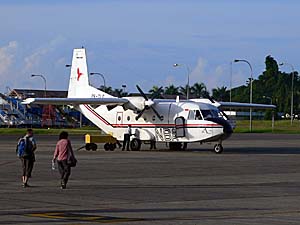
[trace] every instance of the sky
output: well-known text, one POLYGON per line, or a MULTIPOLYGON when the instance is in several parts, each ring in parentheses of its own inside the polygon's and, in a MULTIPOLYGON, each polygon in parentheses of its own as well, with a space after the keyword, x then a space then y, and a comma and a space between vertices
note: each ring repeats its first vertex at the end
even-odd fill
MULTIPOLYGON (((96 72, 104 74, 107 85, 118 88, 125 84, 128 92, 137 92, 135 85, 137 84, 147 92, 153 85, 166 86, 171 84, 185 86, 189 74, 191 85, 196 82, 204 82, 210 92, 212 88, 226 86, 229 90, 232 76, 232 87, 243 85, 250 76, 249 66, 245 63, 229 63, 236 59, 245 59, 251 63, 253 70, 253 77, 257 78, 265 69, 265 57, 270 54, 279 62, 286 62, 293 65, 298 70, 298 55, 300 44, 300 31, 297 26, 300 19, 300 1, 292 0, 184 0, 153 0, 149 1, 137 0, 42 0, 0 0, 0 79, 0 92, 5 93, 10 89, 21 88, 44 89, 43 80, 37 77, 31 78, 30 74, 43 74, 47 81, 47 89, 56 90, 67 90, 68 86, 70 68, 64 66, 71 63, 73 48, 86 47, 89 72, 96 72), (179 63, 180 67, 173 67, 173 63, 179 63)), ((101 76, 94 76, 90 78, 91 84, 98 87, 103 84, 101 76)), ((285 66, 280 69, 289 73, 292 68, 285 66)))

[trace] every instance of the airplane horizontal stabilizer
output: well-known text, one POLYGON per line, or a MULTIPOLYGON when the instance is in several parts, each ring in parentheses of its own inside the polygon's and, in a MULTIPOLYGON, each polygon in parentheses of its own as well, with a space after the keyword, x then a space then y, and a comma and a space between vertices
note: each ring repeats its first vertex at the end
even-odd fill
POLYGON ((60 105, 78 105, 82 104, 101 105, 122 105, 128 102, 128 100, 127 99, 119 98, 27 98, 21 103, 24 104, 41 104, 60 105))
POLYGON ((263 104, 259 104, 251 103, 253 104, 248 103, 232 102, 217 102, 221 105, 218 107, 225 108, 249 108, 266 109, 274 109, 277 107, 274 105, 263 104))

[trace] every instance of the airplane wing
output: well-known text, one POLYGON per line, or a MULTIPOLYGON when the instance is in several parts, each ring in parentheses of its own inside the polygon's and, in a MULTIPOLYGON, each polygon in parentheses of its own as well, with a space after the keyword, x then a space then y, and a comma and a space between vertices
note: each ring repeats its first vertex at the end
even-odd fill
POLYGON ((60 105, 78 105, 83 104, 102 105, 122 105, 128 102, 128 100, 123 98, 27 98, 21 103, 24 104, 41 104, 60 105))
POLYGON ((217 102, 221 105, 217 107, 226 108, 248 108, 265 109, 274 109, 277 107, 274 105, 263 104, 259 104, 251 103, 253 104, 248 103, 232 102, 217 102))

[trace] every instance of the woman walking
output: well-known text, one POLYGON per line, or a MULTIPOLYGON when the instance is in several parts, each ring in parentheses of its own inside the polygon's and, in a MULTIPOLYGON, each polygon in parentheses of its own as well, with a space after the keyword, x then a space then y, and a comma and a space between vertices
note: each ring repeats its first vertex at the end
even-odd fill
POLYGON ((59 136, 59 141, 57 142, 53 158, 54 163, 56 159, 57 161, 58 169, 61 176, 61 188, 65 190, 70 175, 71 173, 71 166, 75 166, 70 164, 70 162, 73 158, 76 161, 73 150, 72 149, 70 140, 68 138, 68 132, 62 131, 59 136))

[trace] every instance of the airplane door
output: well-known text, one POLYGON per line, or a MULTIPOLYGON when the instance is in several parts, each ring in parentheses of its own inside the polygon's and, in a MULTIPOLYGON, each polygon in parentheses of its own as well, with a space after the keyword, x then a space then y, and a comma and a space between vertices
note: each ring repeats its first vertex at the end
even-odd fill
POLYGON ((177 137, 185 137, 186 133, 185 135, 185 121, 184 117, 177 117, 175 120, 176 138, 177 137))
POLYGON ((123 112, 117 112, 116 117, 116 124, 123 124, 123 112))

